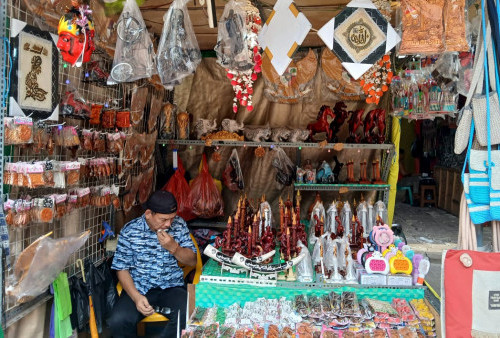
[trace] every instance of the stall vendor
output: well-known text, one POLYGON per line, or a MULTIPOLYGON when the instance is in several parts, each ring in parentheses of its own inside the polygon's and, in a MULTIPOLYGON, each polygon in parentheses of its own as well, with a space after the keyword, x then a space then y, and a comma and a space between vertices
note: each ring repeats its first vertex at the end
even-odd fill
POLYGON ((192 266, 196 265, 197 259, 195 246, 192 241, 185 221, 181 217, 176 216, 177 204, 175 198, 169 191, 155 191, 143 206, 145 210, 143 215, 127 223, 120 233, 117 248, 112 265, 112 269, 117 270, 117 276, 123 288, 121 295, 108 319, 108 324, 111 329, 113 337, 136 337, 136 324, 147 316, 152 315, 157 307, 170 308, 169 320, 162 332, 162 337, 175 337, 177 333, 178 312, 180 312, 181 330, 184 326, 186 313, 187 293, 183 279, 183 272, 177 262, 192 266))

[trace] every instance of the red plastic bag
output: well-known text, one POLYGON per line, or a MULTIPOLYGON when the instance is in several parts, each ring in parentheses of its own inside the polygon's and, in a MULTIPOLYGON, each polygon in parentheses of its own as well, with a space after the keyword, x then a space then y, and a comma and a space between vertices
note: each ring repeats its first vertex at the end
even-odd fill
POLYGON ((191 191, 189 197, 193 213, 202 218, 211 218, 224 215, 224 205, 222 197, 215 184, 208 170, 208 166, 205 153, 203 154, 202 167, 199 175, 191 182, 191 191))
POLYGON ((172 176, 167 183, 162 189, 163 190, 171 192, 177 200, 178 208, 177 214, 181 217, 186 221, 192 220, 197 217, 192 213, 191 206, 189 200, 189 196, 191 189, 188 184, 184 176, 185 172, 181 159, 179 157, 178 162, 178 168, 172 176))

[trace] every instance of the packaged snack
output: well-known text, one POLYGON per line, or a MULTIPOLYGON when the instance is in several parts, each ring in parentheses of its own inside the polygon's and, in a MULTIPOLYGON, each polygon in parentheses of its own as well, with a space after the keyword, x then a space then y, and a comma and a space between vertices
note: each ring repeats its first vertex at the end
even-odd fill
POLYGON ((79 208, 83 208, 90 205, 91 198, 90 193, 90 188, 88 187, 86 188, 81 188, 76 190, 76 192, 78 199, 77 204, 79 208))
POLYGON ((67 208, 66 204, 67 198, 67 194, 57 194, 52 196, 54 200, 55 204, 55 214, 54 218, 57 219, 61 219, 67 212, 67 208))
POLYGON ((32 217, 32 221, 36 223, 52 223, 54 216, 54 199, 49 196, 41 198, 36 198, 33 200, 32 217))
POLYGON ((36 162, 32 164, 24 164, 23 169, 23 174, 27 179, 27 183, 26 185, 23 179, 23 186, 26 186, 30 188, 37 188, 45 186, 44 177, 44 162, 36 162))
POLYGON ((5 145, 17 144, 27 144, 33 142, 33 120, 28 117, 5 117, 4 119, 5 145))
POLYGON ((294 338, 296 337, 295 332, 293 329, 287 326, 285 326, 281 331, 280 338, 294 338))
POLYGON ((321 337, 324 338, 337 338, 341 336, 334 331, 334 330, 323 325, 321 333, 321 337))
POLYGON ((106 134, 95 131, 93 137, 93 150, 97 152, 106 152, 106 134))
POLYGON ((60 138, 61 136, 60 143, 62 140, 62 146, 69 147, 79 146, 80 144, 80 140, 76 127, 72 126, 64 126, 61 133, 59 127, 58 130, 60 132, 60 138))
POLYGON ((320 318, 322 314, 322 312, 321 301, 319 297, 312 295, 314 296, 308 296, 308 303, 310 311, 309 316, 309 317, 314 318, 320 318))
POLYGON ((103 111, 101 119, 101 124, 102 128, 110 129, 115 127, 116 115, 116 111, 112 109, 108 109, 108 110, 103 111))
POLYGON ((13 211, 15 201, 10 199, 9 199, 3 204, 5 215, 5 221, 7 225, 12 226, 14 223, 14 209, 13 211))
POLYGON ((74 210, 77 209, 78 209, 79 205, 78 204, 78 196, 76 192, 77 191, 71 191, 68 193, 67 206, 67 213, 69 213, 74 210))
POLYGON ((93 133, 92 131, 87 129, 83 129, 82 132, 82 137, 83 139, 81 143, 82 143, 82 149, 88 151, 92 151, 93 149, 93 133))
POLYGON ((66 180, 66 185, 69 185, 67 186, 78 184, 78 183, 80 179, 80 162, 66 162, 65 161, 63 170, 65 174, 66 180))
POLYGON ((359 308, 358 298, 357 297, 356 293, 352 292, 343 292, 341 296, 341 313, 343 316, 360 317, 361 317, 361 312, 359 308))
POLYGON ((120 111, 116 113, 116 127, 121 128, 128 128, 131 126, 130 119, 130 111, 126 110, 122 111, 120 111))
POLYGON ((300 316, 305 317, 309 314, 310 311, 308 305, 308 301, 305 295, 296 295, 294 299, 294 304, 295 310, 300 316))
POLYGON ((13 225, 14 227, 23 228, 28 225, 31 221, 31 214, 32 202, 27 200, 21 200, 21 199, 15 201, 14 206, 15 214, 13 218, 13 225))
POLYGON ((48 129, 43 122, 39 122, 34 125, 33 140, 33 152, 37 154, 48 147, 49 139, 48 129))
POLYGON ((119 154, 123 149, 124 145, 124 140, 125 136, 123 133, 119 132, 117 133, 110 133, 106 134, 107 144, 107 151, 111 153, 119 154))
POLYGON ((101 118, 101 114, 104 107, 103 105, 97 104, 92 104, 91 109, 90 118, 89 123, 92 125, 100 125, 101 118))
POLYGON ((300 322, 302 323, 298 323, 296 327, 296 334, 298 338, 313 338, 313 331, 314 331, 313 327, 310 323, 304 322, 300 322))

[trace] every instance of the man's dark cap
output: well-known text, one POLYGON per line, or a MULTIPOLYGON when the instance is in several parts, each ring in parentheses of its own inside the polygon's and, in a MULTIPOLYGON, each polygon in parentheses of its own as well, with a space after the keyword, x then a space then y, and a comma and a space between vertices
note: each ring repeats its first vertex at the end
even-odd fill
POLYGON ((171 214, 177 212, 177 202, 173 194, 167 191, 160 190, 153 193, 149 198, 143 205, 144 210, 148 209, 156 213, 165 214, 171 214))

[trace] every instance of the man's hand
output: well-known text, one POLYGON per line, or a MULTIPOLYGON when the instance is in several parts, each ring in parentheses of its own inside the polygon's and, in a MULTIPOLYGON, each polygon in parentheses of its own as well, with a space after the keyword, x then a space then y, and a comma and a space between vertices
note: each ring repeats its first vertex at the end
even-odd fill
POLYGON ((161 230, 157 232, 157 236, 160 243, 162 247, 172 253, 176 251, 179 245, 174 239, 174 238, 165 232, 166 231, 161 231, 161 230))
POLYGON ((135 302, 137 310, 145 316, 147 317, 148 316, 152 315, 154 313, 154 309, 153 308, 149 303, 146 297, 142 295, 139 295, 136 300, 135 302))

